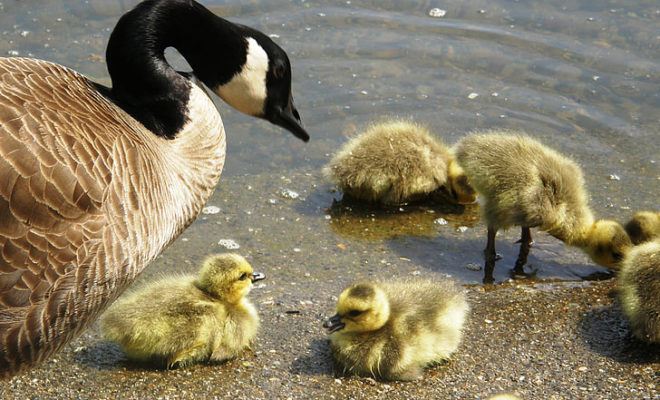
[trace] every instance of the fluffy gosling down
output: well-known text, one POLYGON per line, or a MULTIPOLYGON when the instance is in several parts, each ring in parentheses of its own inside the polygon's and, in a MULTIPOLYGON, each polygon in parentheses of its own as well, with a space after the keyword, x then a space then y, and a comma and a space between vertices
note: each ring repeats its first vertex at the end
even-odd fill
POLYGON ((636 245, 652 240, 660 236, 660 212, 640 211, 635 213, 625 225, 625 229, 629 235, 633 244, 636 245))
POLYGON ((383 281, 381 283, 363 282, 351 285, 340 294, 335 314, 322 325, 329 330, 330 345, 337 368, 345 374, 365 376, 386 380, 413 380, 422 378, 422 369, 431 364, 448 359, 457 348, 462 336, 462 328, 469 308, 463 291, 451 283, 417 279, 383 281))
POLYGON ((521 227, 520 251, 513 273, 524 275, 523 267, 526 263, 532 240, 530 228, 538 228, 572 246, 582 249, 595 263, 615 270, 632 244, 623 227, 617 222, 609 220, 595 220, 588 204, 588 196, 584 188, 584 181, 581 169, 576 163, 537 141, 521 134, 496 132, 473 134, 462 139, 455 147, 455 154, 469 181, 482 199, 482 213, 488 228, 488 238, 485 253, 486 260, 484 282, 493 282, 492 274, 497 256, 495 250, 495 238, 497 230, 517 226, 521 227))
POLYGON ((101 330, 106 338, 119 344, 131 360, 152 363, 169 368, 210 360, 221 361, 233 358, 250 345, 258 329, 259 321, 256 309, 246 298, 254 282, 265 278, 262 274, 254 273, 249 263, 241 256, 233 254, 221 254, 209 257, 203 263, 198 276, 173 276, 162 279, 124 296, 111 306, 101 319, 101 330))
POLYGON ((618 296, 623 310, 630 322, 630 328, 633 335, 643 341, 654 343, 660 343, 660 238, 636 246, 629 252, 625 258, 618 276, 618 296))
POLYGON ((449 198, 454 202, 461 204, 473 203, 476 198, 474 190, 468 185, 464 174, 453 160, 453 156, 449 148, 431 136, 426 128, 418 124, 403 120, 393 120, 374 124, 365 131, 352 139, 338 152, 324 169, 324 174, 339 189, 348 196, 364 201, 389 205, 395 205, 432 198, 449 198))

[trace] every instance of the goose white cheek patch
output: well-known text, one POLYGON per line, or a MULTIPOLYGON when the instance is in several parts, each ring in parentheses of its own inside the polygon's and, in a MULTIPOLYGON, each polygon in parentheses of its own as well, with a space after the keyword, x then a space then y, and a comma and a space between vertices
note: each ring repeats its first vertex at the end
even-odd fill
POLYGON ((267 95, 266 84, 266 78, 268 70, 269 61, 268 56, 264 49, 252 38, 247 38, 248 43, 246 63, 238 73, 227 83, 217 88, 216 93, 226 102, 238 110, 246 114, 254 116, 262 116, 264 113, 264 108, 267 95))

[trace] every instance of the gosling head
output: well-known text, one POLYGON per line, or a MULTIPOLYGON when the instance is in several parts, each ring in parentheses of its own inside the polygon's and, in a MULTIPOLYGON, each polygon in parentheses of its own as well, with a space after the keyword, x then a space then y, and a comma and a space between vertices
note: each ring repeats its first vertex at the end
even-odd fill
POLYGON ((618 269, 622 261, 628 250, 632 248, 632 243, 628 235, 622 226, 618 222, 610 220, 597 220, 589 229, 587 233, 585 251, 596 264, 612 269, 618 269))
POLYGON ((242 298, 248 294, 252 287, 254 282, 266 278, 263 274, 253 272, 251 265, 242 256, 228 253, 215 255, 208 257, 203 263, 195 284, 198 288, 213 297, 222 300, 232 303, 238 303, 242 298))
POLYGON ((660 223, 660 212, 639 211, 626 223, 624 227, 634 245, 640 244, 651 239, 656 235, 657 227, 660 223))
POLYGON ((469 204, 475 202, 477 197, 476 192, 468 182, 468 178, 461 167, 453 160, 449 162, 448 171, 448 182, 451 196, 453 197, 458 204, 469 204))
POLYGON ((355 284, 347 288, 340 294, 336 310, 336 314, 324 322, 323 326, 331 333, 341 330, 347 332, 360 333, 373 331, 381 328, 389 319, 390 311, 389 303, 385 294, 376 284, 364 282, 355 284))

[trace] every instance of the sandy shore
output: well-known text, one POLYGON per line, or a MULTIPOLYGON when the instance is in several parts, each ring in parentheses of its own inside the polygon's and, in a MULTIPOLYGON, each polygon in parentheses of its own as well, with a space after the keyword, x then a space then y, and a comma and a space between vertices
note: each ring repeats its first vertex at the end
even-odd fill
POLYGON ((337 377, 333 371, 322 320, 333 307, 332 293, 320 293, 318 286, 299 285, 295 294, 255 290, 251 296, 261 311, 263 328, 253 350, 232 361, 218 365, 199 365, 183 370, 157 370, 129 363, 119 348, 102 340, 96 325, 54 358, 42 366, 0 385, 0 398, 107 398, 111 399, 180 398, 284 399, 323 398, 391 398, 430 399, 435 398, 480 399, 499 392, 516 393, 526 399, 653 399, 659 397, 660 360, 658 347, 641 344, 630 337, 627 324, 612 294, 614 281, 597 282, 526 284, 504 283, 489 291, 480 286, 468 288, 472 311, 463 342, 453 361, 427 369, 423 380, 409 383, 379 382, 369 378, 337 377), (329 299, 322 302, 301 300, 310 297, 329 299))

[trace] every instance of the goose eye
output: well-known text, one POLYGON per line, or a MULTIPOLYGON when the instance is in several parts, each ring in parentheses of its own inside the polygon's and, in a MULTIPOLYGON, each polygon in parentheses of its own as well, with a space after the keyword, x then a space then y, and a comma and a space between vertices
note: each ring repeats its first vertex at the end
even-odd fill
POLYGON ((348 313, 348 315, 351 317, 356 317, 362 313, 362 312, 357 310, 353 310, 348 313))
POLYGON ((622 253, 614 252, 616 253, 612 253, 612 257, 614 261, 619 262, 623 259, 623 255, 622 253))
POLYGON ((238 280, 242 280, 240 281, 247 279, 247 277, 248 277, 246 273, 243 273, 238 279, 238 280))
POLYGON ((283 62, 278 60, 279 61, 276 61, 274 66, 273 69, 273 73, 276 78, 280 79, 284 77, 286 71, 286 67, 283 62))

